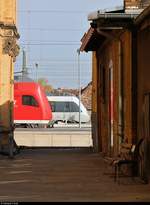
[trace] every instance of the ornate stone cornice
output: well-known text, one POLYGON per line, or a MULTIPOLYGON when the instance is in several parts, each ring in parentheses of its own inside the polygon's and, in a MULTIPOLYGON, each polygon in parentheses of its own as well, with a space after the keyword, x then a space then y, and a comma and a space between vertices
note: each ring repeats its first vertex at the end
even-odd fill
POLYGON ((17 43, 17 39, 21 38, 20 37, 16 27, 14 24, 5 24, 1 22, 0 23, 0 35, 3 41, 3 53, 6 54, 7 54, 12 57, 14 62, 16 61, 16 58, 19 54, 20 48, 18 44, 17 43))
POLYGON ((21 38, 20 37, 19 32, 18 34, 17 28, 15 24, 8 24, 1 22, 0 23, 0 29, 3 30, 9 30, 13 31, 14 34, 17 39, 21 38))
POLYGON ((3 53, 6 54, 7 54, 13 58, 13 62, 17 61, 16 60, 16 58, 19 54, 20 48, 18 44, 16 42, 16 38, 12 37, 8 37, 4 39, 3 44, 3 53))

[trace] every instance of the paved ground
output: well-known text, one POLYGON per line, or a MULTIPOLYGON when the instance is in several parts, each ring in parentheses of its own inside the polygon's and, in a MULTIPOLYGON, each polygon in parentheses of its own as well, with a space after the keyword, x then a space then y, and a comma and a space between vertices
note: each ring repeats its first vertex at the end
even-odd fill
POLYGON ((150 202, 150 184, 147 185, 143 184, 137 178, 134 182, 129 178, 121 178, 121 185, 115 184, 111 175, 110 176, 111 170, 105 168, 103 158, 99 155, 86 150, 77 150, 47 149, 41 150, 43 149, 26 149, 21 151, 20 155, 16 155, 15 159, 11 160, 6 156, 0 156, 0 201, 15 202, 65 202, 134 202, 132 201, 141 202, 150 202))

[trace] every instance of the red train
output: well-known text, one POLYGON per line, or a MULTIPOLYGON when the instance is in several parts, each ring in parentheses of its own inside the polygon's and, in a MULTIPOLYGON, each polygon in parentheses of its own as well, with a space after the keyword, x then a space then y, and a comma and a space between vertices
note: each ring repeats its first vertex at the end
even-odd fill
POLYGON ((30 127, 43 127, 47 125, 52 119, 52 111, 44 91, 40 84, 33 82, 15 82, 14 87, 14 123, 17 128, 17 126, 30 127))

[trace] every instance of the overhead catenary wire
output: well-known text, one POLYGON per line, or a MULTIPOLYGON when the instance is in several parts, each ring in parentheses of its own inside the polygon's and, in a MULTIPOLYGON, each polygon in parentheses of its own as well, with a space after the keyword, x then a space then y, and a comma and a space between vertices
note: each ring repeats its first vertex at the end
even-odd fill
MULTIPOLYGON (((51 46, 52 50, 56 45, 56 49, 64 49, 64 47, 68 47, 65 49, 71 49, 74 47, 80 47, 81 41, 80 43, 80 38, 76 41, 70 40, 64 41, 66 40, 53 40, 47 39, 47 41, 43 38, 51 32, 65 32, 69 33, 70 37, 75 34, 70 32, 76 32, 75 35, 77 38, 76 33, 84 33, 86 28, 66 28, 59 26, 56 28, 47 27, 42 24, 42 25, 37 24, 37 27, 35 25, 31 25, 32 21, 32 17, 36 17, 36 15, 41 13, 41 17, 46 14, 46 15, 50 14, 55 15, 62 15, 66 14, 71 16, 74 14, 86 14, 90 11, 72 10, 74 9, 68 10, 61 10, 49 9, 43 10, 39 9, 37 10, 33 10, 28 7, 30 9, 24 10, 18 10, 19 13, 27 19, 27 24, 24 28, 22 23, 18 28, 22 34, 28 34, 26 35, 21 35, 25 38, 18 41, 20 41, 19 45, 26 48, 28 55, 28 62, 27 66, 29 70, 29 74, 34 76, 35 68, 35 63, 39 63, 38 76, 39 78, 43 76, 51 80, 60 82, 61 79, 66 81, 64 84, 68 82, 68 86, 69 84, 70 78, 73 83, 74 81, 74 86, 76 86, 77 78, 76 74, 77 60, 66 60, 52 59, 54 60, 49 59, 46 61, 41 58, 46 57, 45 51, 51 46), (34 52, 38 53, 36 51, 39 50, 38 57, 39 55, 39 59, 30 59, 34 57, 34 52), (36 38, 40 38, 40 40, 31 40, 33 34, 36 38), (62 71, 66 75, 62 77, 62 71), (46 27, 47 28, 38 28, 40 26, 46 27), (46 72, 49 76, 44 76, 46 72), (61 70, 59 69, 61 64, 61 70), (36 36, 35 34, 36 31, 36 36)), ((86 70, 82 79, 88 82, 88 79, 90 79, 91 73, 86 70)), ((83 71, 88 67, 91 61, 83 62, 81 61, 83 71)), ((16 70, 20 69, 20 65, 16 63, 15 68, 16 70)))
MULTIPOLYGON (((75 62, 76 64, 76 60, 68 59, 37 59, 39 58, 33 59, 31 57, 30 62, 40 61, 39 60, 42 62, 55 62, 53 63, 57 62, 55 63, 60 62, 75 62)), ((81 63, 85 63, 90 62, 91 64, 91 60, 80 60, 81 63)))
POLYGON ((74 10, 17 10, 18 13, 31 13, 29 14, 34 13, 58 13, 73 14, 80 13, 83 14, 81 13, 86 14, 90 12, 88 11, 74 10))
MULTIPOLYGON (((40 58, 42 59, 37 58, 33 58, 33 60, 31 57, 30 62, 29 64, 28 62, 28 66, 32 66, 32 63, 34 63, 38 61, 39 63, 40 61, 40 65, 45 65, 43 66, 47 65, 56 64, 62 63, 60 64, 69 64, 76 65, 76 60, 70 59, 44 59, 40 58)), ((92 61, 90 60, 81 60, 80 63, 83 64, 91 64, 92 61)), ((22 65, 22 59, 19 59, 21 60, 17 62, 16 65, 22 65)))
MULTIPOLYGON (((32 40, 31 38, 30 43, 42 43, 40 44, 45 43, 43 44, 48 43, 67 43, 65 44, 72 43, 79 43, 79 41, 73 40, 68 41, 70 40, 47 40, 43 41, 36 39, 38 40, 32 40)), ((22 40, 22 43, 28 43, 28 41, 26 40, 22 40)))
POLYGON ((62 46, 75 46, 73 45, 79 46, 80 44, 75 43, 77 44, 73 43, 68 43, 70 44, 64 43, 21 43, 22 46, 47 46, 51 45, 62 46))
POLYGON ((33 30, 37 31, 38 30, 43 32, 46 31, 68 31, 66 32, 70 31, 74 31, 72 32, 76 31, 74 32, 83 31, 84 33, 84 29, 80 29, 76 28, 78 29, 64 28, 26 28, 20 27, 19 30, 33 30))

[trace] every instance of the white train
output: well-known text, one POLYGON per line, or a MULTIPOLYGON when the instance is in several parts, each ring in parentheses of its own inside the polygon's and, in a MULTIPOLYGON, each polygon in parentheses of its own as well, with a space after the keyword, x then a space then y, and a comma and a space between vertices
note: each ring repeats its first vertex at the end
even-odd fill
POLYGON ((79 114, 80 112, 80 122, 82 123, 86 123, 90 121, 90 117, 85 107, 82 103, 81 100, 79 104, 79 99, 75 96, 47 96, 49 103, 51 106, 52 110, 53 120, 56 122, 60 121, 65 122, 75 122, 79 123, 79 114), (79 107, 80 107, 80 111, 79 112, 79 107))

